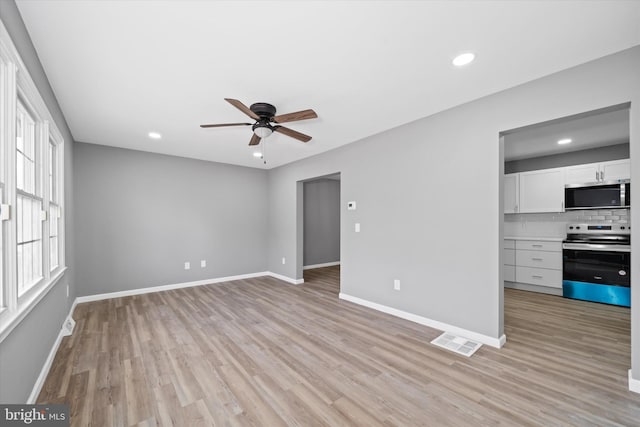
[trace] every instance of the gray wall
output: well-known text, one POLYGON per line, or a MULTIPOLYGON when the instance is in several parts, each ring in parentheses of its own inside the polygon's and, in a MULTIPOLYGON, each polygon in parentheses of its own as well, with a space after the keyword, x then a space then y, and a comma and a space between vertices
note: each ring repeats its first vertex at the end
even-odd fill
MULTIPOLYGON (((269 178, 269 270, 295 278, 303 277, 298 263, 297 208, 297 182, 317 176, 341 172, 341 292, 370 301, 497 338, 503 334, 501 243, 503 235, 502 195, 503 149, 499 136, 500 132, 626 102, 640 102, 640 79, 636 76, 640 65, 640 46, 471 102, 323 154, 271 170, 269 178), (346 211, 347 200, 357 200, 358 211, 346 211), (393 279, 401 279, 402 291, 393 291, 393 279), (360 234, 353 231, 356 221, 363 225, 360 234), (295 260, 284 265, 279 262, 282 257, 295 260)), ((640 379, 640 292, 633 292, 632 330, 634 376, 640 379)), ((631 114, 631 159, 640 159, 638 112, 631 114)), ((640 209, 632 212, 632 222, 640 222, 640 209)), ((640 283, 640 270, 632 273, 632 283, 640 283)), ((640 265, 640 251, 632 251, 634 263, 640 265)), ((634 186, 633 197, 640 198, 640 186, 634 186)), ((640 229, 634 226, 634 241, 640 239, 640 229)))
POLYGON ((71 134, 14 1, 10 0, 0 0, 0 17, 50 112, 65 141, 65 207, 66 249, 65 254, 68 270, 56 285, 38 304, 20 324, 0 344, 0 402, 20 403, 26 401, 30 393, 66 317, 76 293, 74 275, 74 221, 73 200, 74 194, 72 182, 74 141, 71 134), (70 286, 70 297, 66 296, 66 287, 70 286))
MULTIPOLYGON (((570 166, 583 164, 624 159, 629 158, 630 148, 629 144, 625 143, 592 149, 587 150, 583 150, 549 156, 543 156, 529 159, 517 160, 505 162, 505 174, 552 168, 570 166)), ((507 147, 509 143, 508 138, 505 138, 505 150, 508 151, 507 147)))
POLYGON ((304 266, 314 265, 340 261, 340 181, 332 179, 320 179, 304 183, 304 255, 304 266))
POLYGON ((266 171, 255 169, 77 142, 75 152, 75 188, 77 247, 77 276, 79 295, 89 295, 266 271, 267 187, 266 171), (191 270, 184 270, 184 261, 191 262, 191 270), (200 260, 206 260, 208 266, 200 268, 200 260))

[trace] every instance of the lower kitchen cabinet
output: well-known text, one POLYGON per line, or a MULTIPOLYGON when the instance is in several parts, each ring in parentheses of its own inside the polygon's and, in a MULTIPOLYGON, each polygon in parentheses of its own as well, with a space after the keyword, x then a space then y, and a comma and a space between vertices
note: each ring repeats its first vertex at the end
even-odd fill
POLYGON ((562 288, 562 247, 561 242, 549 241, 527 240, 517 240, 505 239, 503 247, 504 257, 503 275, 505 281, 554 288, 562 288))

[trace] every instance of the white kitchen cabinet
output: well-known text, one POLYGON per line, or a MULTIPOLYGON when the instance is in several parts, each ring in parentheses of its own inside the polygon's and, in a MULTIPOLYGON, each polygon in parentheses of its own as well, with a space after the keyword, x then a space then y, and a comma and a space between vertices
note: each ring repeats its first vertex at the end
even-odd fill
POLYGON ((549 212, 564 212, 564 188, 565 180, 564 176, 565 168, 555 168, 519 173, 519 191, 520 201, 519 212, 524 213, 549 212))
POLYGON ((623 179, 630 179, 630 159, 618 160, 565 167, 565 184, 569 185, 576 184, 598 183, 607 181, 623 179))
POLYGON ((565 184, 569 185, 574 184, 578 184, 595 183, 599 181, 600 163, 590 163, 592 164, 587 164, 565 167, 565 184))
POLYGON ((562 270, 562 259, 557 252, 538 251, 518 250, 517 249, 515 262, 517 266, 522 266, 526 267, 547 269, 562 270))
POLYGON ((503 251, 504 255, 503 260, 503 280, 511 282, 515 282, 516 278, 515 268, 515 249, 516 245, 514 240, 506 239, 503 242, 503 251))
POLYGON ((562 287, 562 245, 560 241, 538 240, 517 240, 505 239, 503 246, 504 255, 503 260, 503 276, 505 281, 557 289, 562 287))
POLYGON ((513 174, 508 174, 504 175, 503 185, 504 187, 504 214, 514 213, 518 213, 519 205, 519 176, 518 172, 513 174))
POLYGON ((541 286, 557 288, 562 288, 562 271, 558 270, 535 268, 520 266, 516 266, 516 282, 541 286))
POLYGON ((630 159, 621 160, 605 162, 601 163, 600 168, 601 181, 606 181, 624 179, 630 179, 631 175, 630 166, 630 159))

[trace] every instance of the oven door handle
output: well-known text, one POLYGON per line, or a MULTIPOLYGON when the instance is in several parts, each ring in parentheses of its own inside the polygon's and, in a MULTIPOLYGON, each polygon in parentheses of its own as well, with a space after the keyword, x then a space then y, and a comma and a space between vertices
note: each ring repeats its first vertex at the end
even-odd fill
POLYGON ((565 249, 583 250, 594 251, 622 252, 630 252, 631 250, 630 246, 626 245, 602 244, 580 243, 563 243, 562 247, 565 249))

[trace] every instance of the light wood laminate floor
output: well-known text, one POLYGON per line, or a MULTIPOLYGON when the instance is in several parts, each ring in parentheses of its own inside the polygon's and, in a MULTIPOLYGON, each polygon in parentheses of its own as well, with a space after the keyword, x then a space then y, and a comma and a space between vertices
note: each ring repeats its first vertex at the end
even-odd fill
POLYGON ((441 332, 337 299, 339 266, 305 271, 305 285, 296 286, 266 277, 80 304, 73 313, 77 323, 73 336, 64 338, 37 402, 70 403, 73 426, 189 426, 206 425, 237 426, 330 425, 464 426, 491 425, 522 426, 577 426, 640 425, 640 396, 627 390, 627 372, 630 362, 630 322, 628 309, 509 289, 505 290, 505 317, 507 344, 500 350, 484 346, 469 359, 428 344, 441 332))

